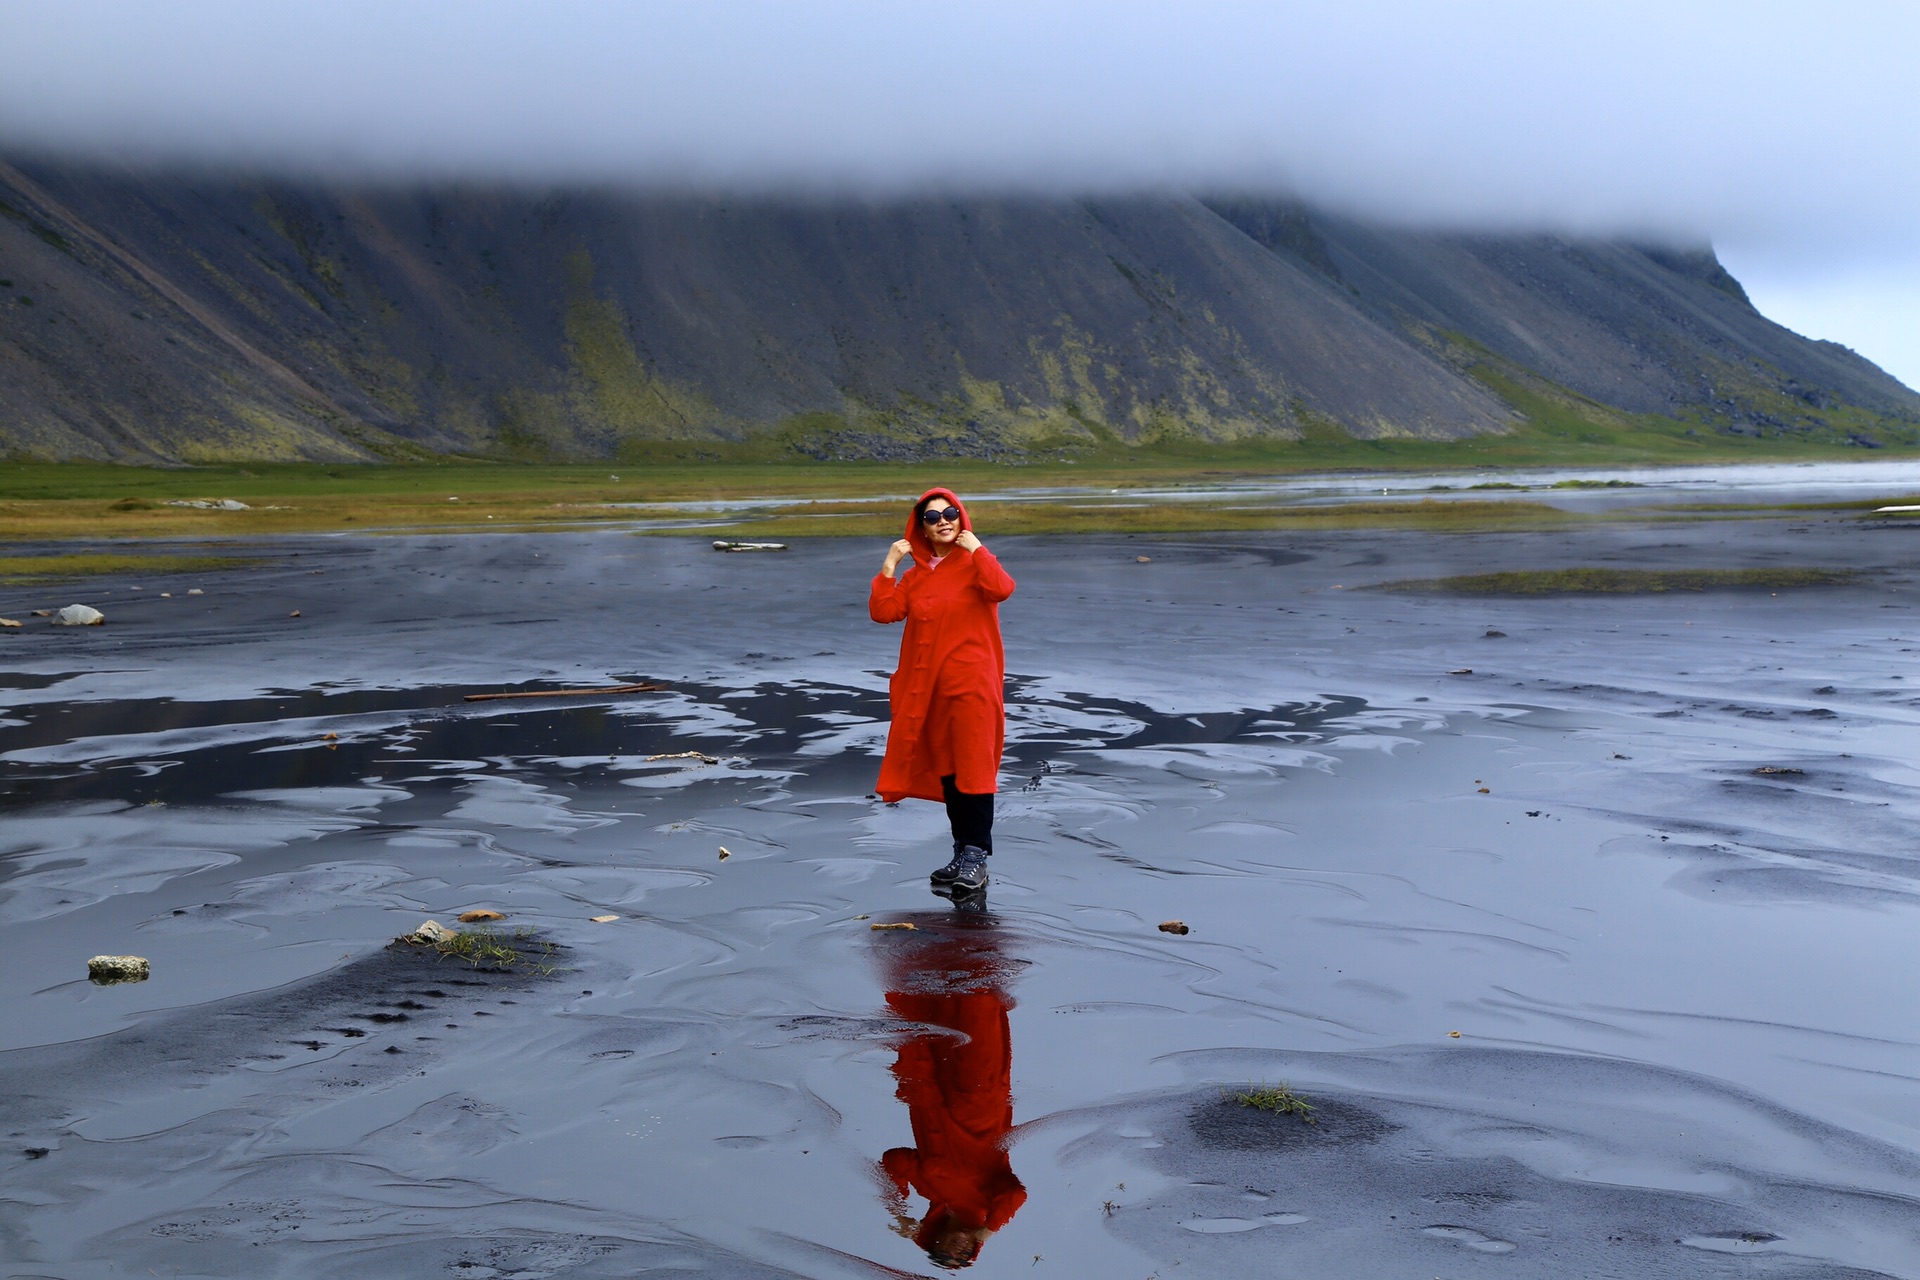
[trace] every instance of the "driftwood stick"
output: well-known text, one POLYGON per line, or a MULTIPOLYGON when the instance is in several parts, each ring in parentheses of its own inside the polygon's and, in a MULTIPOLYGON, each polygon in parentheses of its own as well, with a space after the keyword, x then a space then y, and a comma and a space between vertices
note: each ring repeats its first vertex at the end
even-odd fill
POLYGON ((581 688, 552 690, 467 694, 464 700, 470 702, 509 699, 522 699, 620 694, 658 691, 666 689, 668 685, 653 683, 638 683, 594 688, 581 688))

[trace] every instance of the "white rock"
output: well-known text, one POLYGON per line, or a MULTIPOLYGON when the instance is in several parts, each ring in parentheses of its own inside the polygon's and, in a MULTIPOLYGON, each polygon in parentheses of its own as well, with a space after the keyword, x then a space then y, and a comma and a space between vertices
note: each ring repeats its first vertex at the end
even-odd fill
POLYGON ((60 609, 52 618, 53 625, 68 626, 82 626, 101 625, 104 620, 104 614, 88 605, 74 604, 60 609))
POLYGON ((434 920, 428 919, 412 932, 401 936, 400 941, 416 944, 430 944, 435 945, 449 941, 456 936, 454 931, 434 920))
POLYGON ((144 981, 150 977, 150 962, 144 957, 121 955, 99 955, 91 958, 88 962, 89 978, 98 983, 106 983, 130 981, 144 981))

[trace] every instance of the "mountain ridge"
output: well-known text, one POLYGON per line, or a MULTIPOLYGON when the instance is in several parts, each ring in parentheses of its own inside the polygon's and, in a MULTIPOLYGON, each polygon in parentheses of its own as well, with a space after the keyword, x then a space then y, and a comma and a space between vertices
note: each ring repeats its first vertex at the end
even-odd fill
POLYGON ((1862 443, 1920 439, 1920 396, 1847 349, 1802 338, 1763 318, 1709 249, 1535 235, 1473 235, 1386 228, 1281 200, 1164 195, 1095 199, 752 200, 617 192, 301 185, 227 176, 187 177, 17 161, 0 168, 0 451, 16 457, 164 462, 477 456, 550 460, 634 457, 665 443, 746 442, 801 457, 1003 456, 1081 446, 1340 437, 1449 439, 1513 430, 1539 395, 1592 415, 1651 415, 1704 432, 1796 434, 1862 443))

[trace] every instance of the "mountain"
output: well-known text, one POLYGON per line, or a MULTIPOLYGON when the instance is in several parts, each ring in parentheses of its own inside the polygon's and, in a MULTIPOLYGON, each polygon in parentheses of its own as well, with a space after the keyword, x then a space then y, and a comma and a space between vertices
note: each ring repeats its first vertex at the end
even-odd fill
POLYGON ((670 197, 609 190, 413 189, 174 175, 25 161, 0 165, 0 450, 13 456, 158 461, 397 458, 452 453, 543 459, 627 457, 673 442, 742 441, 802 456, 996 455, 1082 443, 1325 436, 1454 438, 1508 430, 1549 402, 1592 418, 1650 413, 1726 432, 1905 438, 1920 424, 1920 396, 1845 348, 1800 337, 1762 317, 1709 250, 1547 236, 1440 234, 1372 225, 1287 202, 1166 195, 1094 199, 932 199, 873 202, 670 197))

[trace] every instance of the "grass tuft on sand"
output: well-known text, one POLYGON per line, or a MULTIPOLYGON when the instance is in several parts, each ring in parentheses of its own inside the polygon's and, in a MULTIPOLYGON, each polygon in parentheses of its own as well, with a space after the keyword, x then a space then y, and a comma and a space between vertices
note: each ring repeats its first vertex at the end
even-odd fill
POLYGON ((1223 1091, 1223 1097, 1244 1107, 1280 1115, 1295 1115, 1308 1124, 1316 1123, 1313 1113, 1315 1107, 1285 1085, 1251 1085, 1244 1091, 1223 1091))
POLYGON ((1382 590, 1406 592, 1436 592, 1478 595, 1620 594, 1646 594, 1682 591, 1699 592, 1716 589, 1786 589, 1841 585, 1857 580, 1859 570, 1794 567, 1735 569, 1641 570, 1586 567, 1545 570, 1510 571, 1433 579, 1405 580, 1380 584, 1382 590))
POLYGON ((558 946, 532 930, 520 929, 509 934, 496 929, 482 927, 461 930, 433 947, 442 957, 460 960, 475 968, 501 971, 515 968, 540 976, 548 976, 558 971, 558 946))

